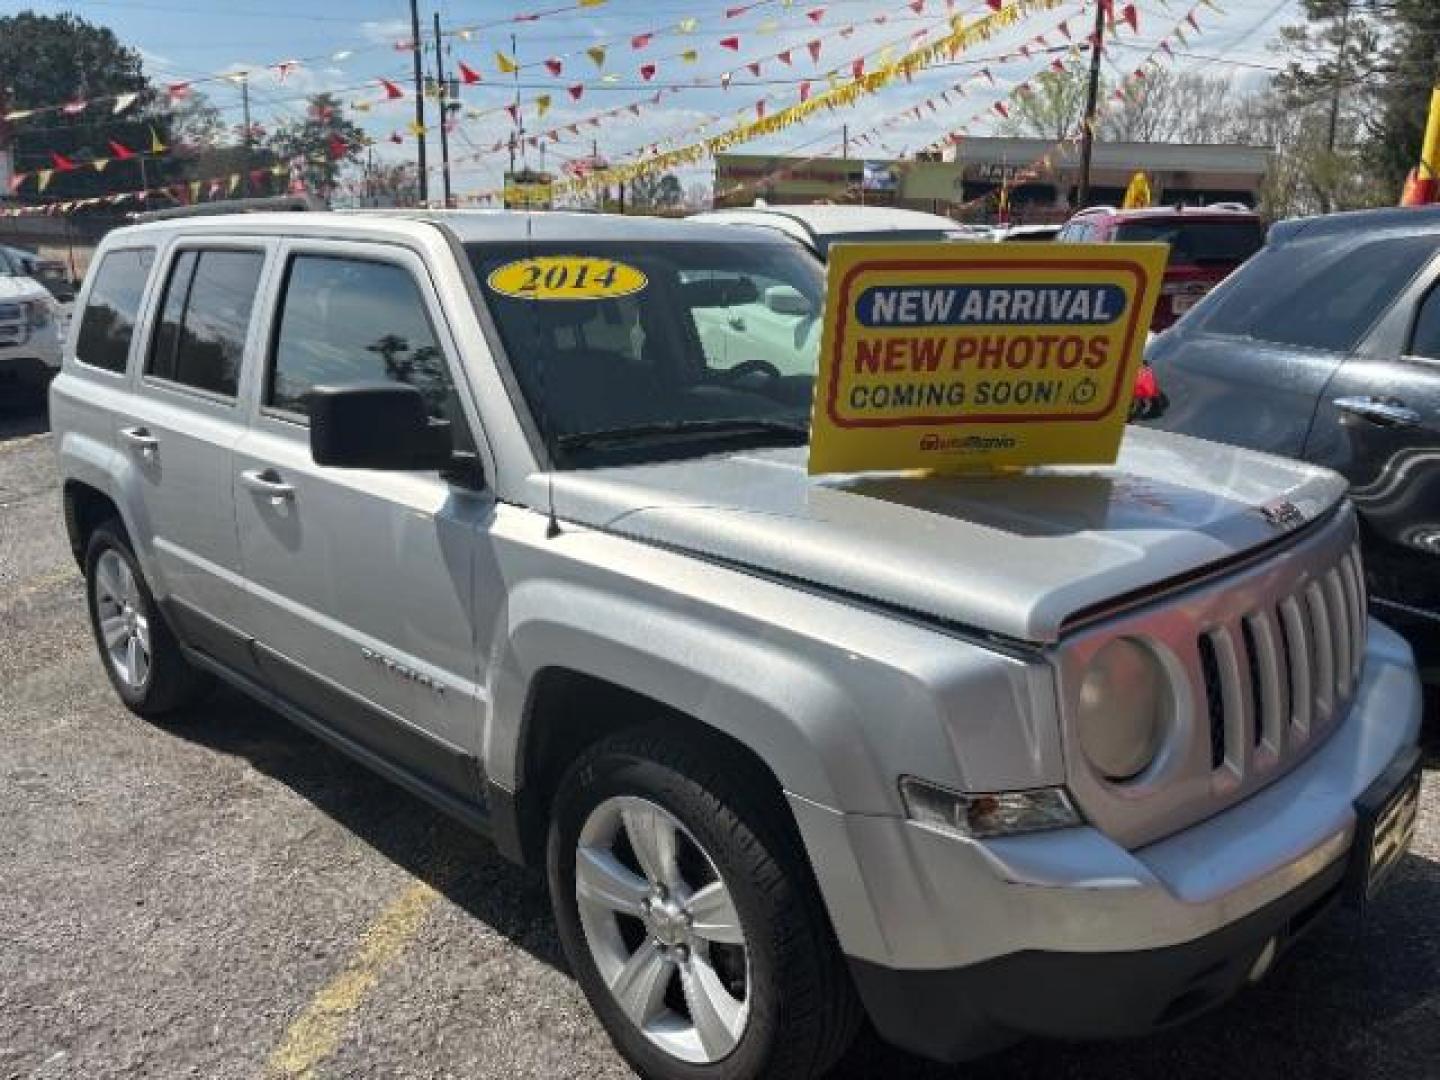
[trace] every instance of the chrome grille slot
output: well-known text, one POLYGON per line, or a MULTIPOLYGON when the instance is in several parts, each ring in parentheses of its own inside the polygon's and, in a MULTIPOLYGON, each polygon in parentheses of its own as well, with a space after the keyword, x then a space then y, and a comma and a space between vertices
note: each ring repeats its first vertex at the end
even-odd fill
POLYGON ((1197 640, 1205 692, 1209 726, 1210 754, 1210 763, 1212 770, 1217 770, 1223 766, 1226 760, 1225 703, 1214 642, 1210 634, 1204 634, 1197 640))
POLYGON ((1318 582, 1312 581, 1305 589, 1303 594, 1313 648, 1312 657, 1311 684, 1314 695, 1312 726, 1318 728, 1326 724, 1333 714, 1335 675, 1333 624, 1323 590, 1318 582))
POLYGON ((1344 698, 1348 691, 1351 677, 1351 618, 1338 567, 1326 575, 1322 585, 1329 613, 1331 633, 1334 644, 1334 690, 1337 700, 1344 698))
POLYGON ((1255 617, 1247 617, 1241 622, 1243 644, 1245 649, 1249 679, 1251 710, 1253 720, 1250 743, 1254 747, 1259 748, 1266 738, 1269 712, 1267 705, 1273 703, 1266 691, 1263 667, 1265 658, 1262 654, 1256 629, 1257 621, 1255 617))
POLYGON ((1279 607, 1281 622, 1286 635, 1290 684, 1291 724, 1298 739, 1302 740, 1308 737, 1312 721, 1311 636, 1300 603, 1295 597, 1286 597, 1279 607))

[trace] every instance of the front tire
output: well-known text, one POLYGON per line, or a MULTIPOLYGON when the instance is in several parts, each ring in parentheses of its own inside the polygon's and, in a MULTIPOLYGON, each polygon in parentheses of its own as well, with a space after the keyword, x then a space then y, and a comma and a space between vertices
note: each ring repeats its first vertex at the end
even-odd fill
POLYGON ((156 718, 199 701, 214 685, 208 675, 190 666, 152 596, 124 530, 118 521, 110 520, 96 527, 88 542, 85 561, 88 610, 96 643, 108 677, 126 707, 142 717, 156 718))
POLYGON ((858 1027, 859 1007, 799 842, 784 819, 785 805, 744 781, 753 770, 727 749, 707 746, 703 753, 661 735, 634 731, 605 740, 581 757, 562 780, 555 798, 548 847, 549 886, 560 935, 575 975, 620 1053, 646 1080, 745 1080, 770 1076, 800 1079, 821 1074, 843 1054, 858 1027))

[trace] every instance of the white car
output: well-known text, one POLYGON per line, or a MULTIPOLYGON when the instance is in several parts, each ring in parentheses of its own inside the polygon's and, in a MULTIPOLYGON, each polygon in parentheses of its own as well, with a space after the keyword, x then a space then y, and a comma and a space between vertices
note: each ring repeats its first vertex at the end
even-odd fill
POLYGON ((60 368, 63 334, 60 307, 45 287, 29 277, 0 276, 0 382, 17 382, 38 388, 44 387, 60 368))
POLYGON ((986 239, 987 229, 962 224, 940 215, 889 206, 807 205, 758 206, 708 211, 693 215, 691 219, 714 224, 746 224, 775 229, 800 242, 825 260, 832 244, 843 242, 912 242, 986 239))

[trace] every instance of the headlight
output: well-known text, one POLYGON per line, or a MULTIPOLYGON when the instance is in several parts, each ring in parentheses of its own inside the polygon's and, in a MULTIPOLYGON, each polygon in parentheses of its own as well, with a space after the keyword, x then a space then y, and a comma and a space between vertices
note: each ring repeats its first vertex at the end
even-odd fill
POLYGON ((1092 659, 1080 689, 1077 724, 1080 748, 1093 767, 1109 780, 1119 782, 1132 779, 1148 768, 1159 752, 1168 725, 1171 708, 1168 679, 1160 661, 1150 648, 1132 639, 1119 638, 1103 647, 1092 659))
POLYGON ((25 301, 22 305, 26 311, 27 318, 29 325, 32 330, 42 329, 50 324, 53 318, 52 303, 48 300, 25 301))
POLYGON ((963 794, 911 777, 903 777, 900 782, 901 794, 910 820, 968 838, 985 838, 1081 825, 1081 819, 1063 788, 1049 788, 1003 793, 963 794))

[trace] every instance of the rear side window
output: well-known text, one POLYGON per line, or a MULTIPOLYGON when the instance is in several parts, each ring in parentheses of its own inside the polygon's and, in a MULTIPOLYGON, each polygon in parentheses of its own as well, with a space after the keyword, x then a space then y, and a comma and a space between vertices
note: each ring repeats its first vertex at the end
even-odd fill
POLYGON ((1410 345, 1408 352, 1411 356, 1440 361, 1440 285, 1431 288, 1420 304, 1410 345))
POLYGON ((146 367, 147 375, 230 398, 236 397, 247 335, 264 258, 263 253, 219 250, 183 251, 175 257, 146 367))
POLYGON ((1200 330, 1325 351, 1349 352, 1440 247, 1440 237, 1414 236, 1341 245, 1326 240, 1300 241, 1264 250, 1229 279, 1211 303, 1202 308, 1200 330))
POLYGON ((153 248, 119 249, 107 253, 94 271, 95 279, 82 317, 77 339, 76 356, 81 363, 116 373, 124 372, 146 282, 154 260, 153 248))
POLYGON ((292 260, 287 277, 265 403, 273 408, 308 415, 307 395, 314 386, 389 381, 415 386, 423 395, 434 418, 448 418, 453 408, 450 377, 419 288, 409 271, 395 264, 344 257, 300 255, 292 260))
POLYGON ((1121 223, 1117 230, 1117 240, 1128 242, 1160 242, 1169 244, 1171 249, 1169 261, 1171 265, 1186 265, 1235 264, 1243 262, 1261 249, 1264 243, 1264 231, 1259 220, 1244 218, 1236 221, 1167 219, 1121 223))

